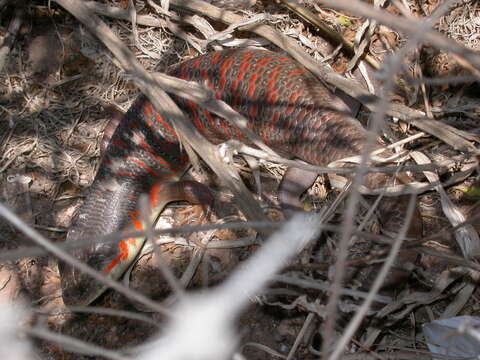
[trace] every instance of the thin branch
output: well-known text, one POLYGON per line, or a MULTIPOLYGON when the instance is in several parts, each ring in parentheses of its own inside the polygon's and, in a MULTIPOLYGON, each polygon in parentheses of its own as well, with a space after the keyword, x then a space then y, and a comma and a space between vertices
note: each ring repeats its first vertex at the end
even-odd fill
POLYGON ((33 310, 39 314, 58 315, 71 312, 72 313, 78 313, 97 314, 118 317, 122 317, 126 319, 141 321, 147 323, 156 327, 161 327, 158 321, 153 320, 148 316, 131 311, 114 309, 95 306, 69 306, 71 307, 53 309, 47 312, 43 310, 33 310))
MULTIPOLYGON (((2 71, 6 63, 7 59, 15 40, 23 20, 25 13, 25 5, 21 4, 16 4, 14 13, 13 14, 13 18, 10 22, 7 33, 5 35, 2 43, 0 49, 0 71, 2 71)), ((6 4, 0 4, 0 6, 4 6, 6 4)))
POLYGON ((74 352, 81 354, 93 356, 100 356, 114 360, 132 360, 132 358, 123 356, 116 351, 103 348, 93 344, 87 343, 72 337, 55 333, 43 328, 33 327, 35 328, 27 328, 23 330, 26 334, 45 340, 57 343, 74 352))
POLYGON ((373 284, 372 285, 367 297, 358 310, 343 333, 342 337, 340 339, 336 344, 334 348, 335 349, 329 358, 329 360, 337 360, 343 352, 345 347, 352 337, 360 325, 363 319, 366 315, 372 303, 375 299, 380 288, 388 274, 389 271, 393 265, 405 238, 412 218, 415 210, 415 196, 412 196, 409 202, 406 216, 406 220, 392 246, 389 254, 382 266, 373 284))

